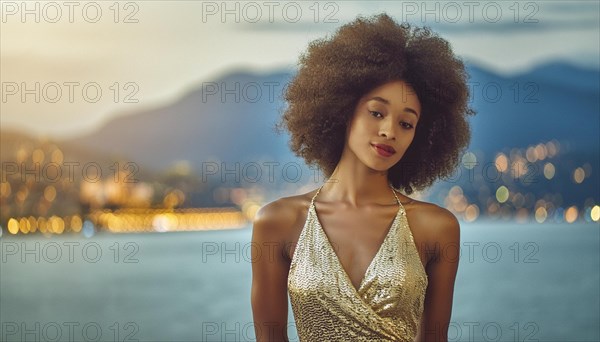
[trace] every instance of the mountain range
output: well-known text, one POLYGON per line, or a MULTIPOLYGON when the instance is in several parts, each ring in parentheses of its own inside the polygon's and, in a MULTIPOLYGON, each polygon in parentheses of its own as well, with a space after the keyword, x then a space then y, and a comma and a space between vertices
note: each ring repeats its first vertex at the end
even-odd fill
MULTIPOLYGON (((152 169, 166 168, 181 160, 187 160, 200 171, 202 162, 217 161, 295 160, 287 148, 288 134, 277 135, 272 129, 284 106, 281 95, 285 85, 293 75, 285 71, 263 75, 236 71, 215 82, 204 83, 175 102, 152 110, 115 118, 91 134, 63 141, 64 144, 78 146, 108 154, 117 153, 152 169)), ((571 149, 581 152, 599 152, 600 107, 599 92, 600 76, 598 70, 585 70, 569 64, 555 62, 539 66, 529 72, 507 78, 471 64, 467 65, 472 104, 478 114, 471 118, 472 138, 470 149, 480 150, 487 156, 505 148, 521 148, 555 139, 569 144, 571 149)))

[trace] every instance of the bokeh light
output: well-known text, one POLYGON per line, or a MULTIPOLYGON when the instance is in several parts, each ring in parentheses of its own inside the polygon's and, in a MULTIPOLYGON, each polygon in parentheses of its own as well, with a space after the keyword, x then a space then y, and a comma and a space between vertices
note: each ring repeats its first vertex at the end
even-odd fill
POLYGON ((549 162, 544 165, 543 171, 545 178, 549 180, 553 178, 555 175, 555 169, 554 165, 550 162, 549 162))
POLYGON ((503 203, 507 201, 509 197, 509 190, 504 186, 500 186, 496 191, 496 199, 499 203, 503 203))
POLYGON ((565 222, 572 223, 576 221, 578 217, 578 211, 576 207, 574 206, 572 206, 568 208, 567 209, 564 213, 565 222))
POLYGON ((499 172, 506 172, 508 169, 508 159, 506 155, 502 153, 501 153, 499 154, 498 154, 495 160, 495 163, 496 167, 499 172))
POLYGON ((592 220, 598 222, 596 221, 600 221, 600 207, 599 205, 595 205, 592 209, 590 215, 592 220))
POLYGON ((472 169, 476 166, 477 162, 477 158, 475 154, 471 152, 466 152, 468 153, 463 154, 462 161, 463 166, 468 169, 472 169))
POLYGON ((575 169, 573 173, 573 178, 574 182, 578 184, 582 183, 585 178, 585 172, 583 168, 579 167, 575 169))
POLYGON ((538 207, 535 211, 535 220, 539 223, 543 223, 547 218, 548 214, 545 208, 543 207, 538 207))

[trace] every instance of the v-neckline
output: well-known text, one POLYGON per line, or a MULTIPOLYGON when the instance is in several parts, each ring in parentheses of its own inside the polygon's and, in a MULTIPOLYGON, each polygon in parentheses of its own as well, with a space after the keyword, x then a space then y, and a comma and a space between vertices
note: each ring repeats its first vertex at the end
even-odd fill
POLYGON ((396 214, 388 228, 385 236, 376 253, 367 267, 361 280, 360 280, 358 288, 355 287, 350 277, 342 264, 329 239, 319 219, 314 202, 314 197, 311 202, 310 206, 320 231, 328 242, 329 248, 333 255, 336 263, 337 263, 350 287, 354 289, 355 293, 360 294, 364 284, 370 272, 374 266, 391 234, 394 227, 397 227, 396 223, 403 208, 403 207, 400 201, 396 196, 398 207, 396 214))

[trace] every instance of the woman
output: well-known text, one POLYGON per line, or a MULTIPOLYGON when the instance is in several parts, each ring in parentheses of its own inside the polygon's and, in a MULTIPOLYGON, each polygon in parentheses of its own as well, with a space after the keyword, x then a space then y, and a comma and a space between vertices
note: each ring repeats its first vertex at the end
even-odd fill
POLYGON ((332 38, 315 40, 300 59, 300 68, 286 90, 285 98, 289 105, 278 125, 290 130, 290 148, 310 165, 316 163, 329 179, 319 188, 301 195, 281 198, 262 207, 253 221, 253 274, 251 299, 257 341, 287 341, 288 294, 290 298, 300 341, 446 341, 451 314, 454 284, 457 271, 460 240, 459 222, 451 212, 434 204, 412 199, 395 189, 399 189, 409 195, 416 189, 424 189, 438 179, 451 175, 470 139, 470 130, 466 117, 475 113, 467 104, 469 96, 464 65, 453 53, 448 43, 426 28, 413 28, 408 24, 399 25, 384 13, 370 18, 359 18, 339 29, 332 38))

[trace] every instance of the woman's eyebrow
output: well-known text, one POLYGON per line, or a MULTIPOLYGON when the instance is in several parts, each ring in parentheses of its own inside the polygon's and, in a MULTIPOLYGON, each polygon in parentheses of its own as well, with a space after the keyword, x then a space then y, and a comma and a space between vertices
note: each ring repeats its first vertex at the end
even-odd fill
POLYGON ((418 119, 420 115, 413 109, 409 107, 405 107, 404 110, 406 112, 408 112, 414 114, 417 118, 418 119))
POLYGON ((383 98, 378 96, 376 96, 371 98, 367 101, 369 101, 373 100, 381 102, 387 105, 391 104, 390 103, 389 100, 383 98))
MULTIPOLYGON (((384 104, 388 105, 390 104, 389 100, 386 99, 379 96, 377 96, 370 98, 368 101, 374 100, 380 102, 384 103, 384 104)), ((420 116, 419 113, 412 108, 408 107, 405 107, 403 110, 406 112, 414 114, 417 118, 417 120, 420 116)))

